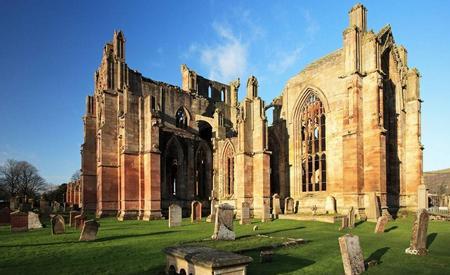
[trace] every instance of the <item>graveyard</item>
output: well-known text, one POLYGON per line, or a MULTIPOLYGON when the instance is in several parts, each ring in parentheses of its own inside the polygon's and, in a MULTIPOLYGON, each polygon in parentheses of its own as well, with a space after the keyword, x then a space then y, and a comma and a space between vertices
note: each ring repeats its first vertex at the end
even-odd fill
POLYGON ((248 274, 342 274, 344 270, 339 247, 338 238, 348 233, 358 236, 365 262, 377 263, 368 267, 367 274, 450 274, 450 250, 449 222, 429 220, 427 242, 428 255, 424 256, 407 255, 405 251, 410 241, 414 214, 410 213, 407 217, 388 222, 383 233, 373 233, 377 223, 356 221, 355 228, 339 230, 340 225, 313 221, 279 220, 264 222, 253 220, 248 224, 241 225, 238 220, 234 220, 235 241, 211 240, 215 224, 206 222, 205 218, 193 224, 190 219, 183 219, 180 226, 168 227, 168 220, 157 220, 148 222, 136 221, 119 221, 115 218, 106 218, 98 220, 100 224, 96 240, 86 242, 79 241, 80 230, 70 226, 67 215, 64 233, 52 235, 49 220, 44 218, 40 219, 45 228, 31 229, 27 232, 12 233, 9 226, 0 226, 0 274, 46 273, 44 274, 164 274, 165 262, 164 248, 178 245, 211 247, 252 257, 253 261, 247 267, 248 274), (271 250, 273 254, 271 262, 260 263, 260 251, 271 250), (305 242, 289 245, 281 245, 290 239, 301 239, 305 242), (252 230, 256 225, 259 230, 252 230))

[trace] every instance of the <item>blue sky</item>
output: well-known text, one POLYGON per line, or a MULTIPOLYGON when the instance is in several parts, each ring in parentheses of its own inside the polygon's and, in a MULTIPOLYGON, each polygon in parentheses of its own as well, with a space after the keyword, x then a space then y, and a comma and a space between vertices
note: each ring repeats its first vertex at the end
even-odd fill
MULTIPOLYGON (((0 42, 0 120, 0 163, 9 158, 30 161, 50 183, 58 184, 67 181, 73 172, 80 167, 80 147, 83 138, 82 117, 85 105, 85 96, 93 93, 94 73, 99 64, 104 43, 111 40, 114 29, 123 29, 126 39, 126 58, 129 66, 154 79, 180 85, 180 64, 185 63, 200 74, 224 82, 240 77, 244 82, 250 74, 257 76, 260 86, 260 96, 268 102, 279 94, 287 80, 312 61, 342 46, 342 32, 348 24, 347 12, 357 2, 353 1, 118 1, 10 1, 0 0, 0 25, 2 32, 0 42)), ((362 1, 368 9, 368 28, 377 31, 388 23, 392 26, 396 42, 407 47, 410 67, 418 67, 422 75, 421 88, 423 103, 422 116, 424 152, 424 167, 426 171, 450 167, 450 109, 449 68, 450 60, 449 1, 433 1, 432 5, 425 1, 362 1)))

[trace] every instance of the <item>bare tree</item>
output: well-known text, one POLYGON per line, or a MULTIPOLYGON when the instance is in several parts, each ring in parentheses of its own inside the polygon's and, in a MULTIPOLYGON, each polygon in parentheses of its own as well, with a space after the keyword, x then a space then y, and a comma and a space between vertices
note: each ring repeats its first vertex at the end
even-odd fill
POLYGON ((24 195, 33 196, 38 192, 44 189, 46 185, 45 180, 40 176, 36 167, 29 163, 25 161, 7 160, 4 166, 0 166, 0 183, 3 188, 11 197, 19 195, 24 196, 24 195))
POLYGON ((71 177, 71 181, 75 181, 79 180, 81 176, 81 172, 80 170, 76 170, 71 177))

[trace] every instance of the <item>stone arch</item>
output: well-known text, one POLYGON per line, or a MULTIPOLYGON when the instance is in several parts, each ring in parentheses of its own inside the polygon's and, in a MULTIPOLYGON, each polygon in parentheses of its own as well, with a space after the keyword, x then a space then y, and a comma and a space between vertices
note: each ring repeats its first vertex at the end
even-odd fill
POLYGON ((322 90, 317 87, 310 85, 308 85, 300 94, 295 103, 291 118, 291 122, 295 122, 295 119, 298 119, 301 115, 301 110, 306 101, 311 94, 312 94, 318 97, 322 103, 325 110, 325 114, 327 114, 330 110, 328 101, 325 95, 322 90))
POLYGON ((192 122, 192 117, 190 113, 184 106, 180 106, 177 110, 175 114, 175 126, 181 128, 188 128, 190 125, 191 120, 192 122))
POLYGON ((206 199, 210 193, 212 188, 212 153, 210 147, 207 142, 201 141, 195 153, 195 189, 194 189, 196 197, 202 199, 206 199))
POLYGON ((185 163, 183 147, 179 140, 176 136, 172 136, 166 144, 163 156, 164 158, 163 164, 164 172, 163 174, 164 178, 163 194, 167 197, 178 197, 183 194, 183 190, 179 189, 183 185, 184 179, 184 169, 185 163))
POLYGON ((222 165, 222 185, 221 183, 222 189, 222 193, 224 197, 231 197, 234 193, 234 162, 235 150, 233 145, 228 139, 224 145, 221 156, 222 165))

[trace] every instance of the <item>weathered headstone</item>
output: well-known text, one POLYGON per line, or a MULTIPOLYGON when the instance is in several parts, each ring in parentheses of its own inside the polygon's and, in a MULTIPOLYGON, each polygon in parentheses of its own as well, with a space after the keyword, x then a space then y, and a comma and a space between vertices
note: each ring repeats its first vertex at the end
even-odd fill
POLYGON ((234 210, 234 206, 224 203, 226 204, 220 204, 216 213, 216 217, 215 224, 214 233, 212 237, 213 240, 235 240, 235 234, 233 230, 234 210))
POLYGON ((374 221, 375 223, 380 216, 380 206, 375 192, 369 192, 368 195, 368 206, 366 207, 366 211, 367 219, 370 221, 374 221))
POLYGON ((264 199, 263 203, 262 216, 261 221, 264 222, 271 221, 270 208, 270 200, 268 199, 264 199))
POLYGON ((326 213, 331 214, 335 214, 337 212, 336 209, 336 201, 334 197, 332 196, 327 196, 326 198, 325 205, 325 209, 326 213))
POLYGON ((410 242, 410 246, 405 250, 405 253, 415 255, 427 255, 427 250, 426 246, 427 242, 427 232, 429 217, 429 215, 426 209, 419 209, 416 214, 413 226, 412 234, 410 242))
POLYGON ((18 209, 19 207, 19 198, 17 197, 11 197, 10 200, 10 207, 8 207, 12 210, 10 211, 14 211, 18 209))
POLYGON ((389 219, 388 218, 387 216, 382 216, 378 218, 377 223, 375 229, 375 233, 384 233, 386 224, 387 224, 389 219))
POLYGON ((49 213, 50 211, 49 202, 47 201, 43 198, 41 198, 41 200, 39 202, 39 208, 41 213, 49 213))
POLYGON ((63 234, 65 231, 65 227, 64 218, 60 215, 56 215, 51 218, 51 225, 52 233, 53 235, 58 234, 63 234))
POLYGON ((29 211, 28 214, 28 229, 37 229, 42 228, 42 225, 39 218, 39 214, 35 213, 31 211, 29 211))
POLYGON ((74 219, 74 227, 77 229, 82 229, 82 227, 83 225, 86 220, 86 215, 82 214, 75 216, 74 219))
POLYGON ((181 226, 182 218, 182 209, 179 205, 175 204, 171 204, 169 207, 169 217, 168 224, 169 228, 172 227, 181 226))
POLYGON ((5 207, 0 210, 0 226, 3 225, 9 225, 10 223, 10 214, 11 212, 9 208, 7 207, 5 207))
POLYGON ((202 216, 202 204, 198 201, 193 201, 191 204, 191 222, 201 222, 202 216))
POLYGON ((69 212, 69 226, 71 227, 75 227, 75 216, 81 215, 80 214, 80 212, 78 211, 73 211, 73 210, 69 212))
POLYGON ((23 212, 17 211, 10 213, 11 231, 12 232, 21 232, 28 231, 28 214, 23 212))
POLYGON ((349 228, 354 228, 355 226, 355 212, 353 206, 351 206, 350 210, 349 208, 348 217, 348 224, 349 228))
POLYGON ((210 201, 210 214, 207 218, 206 221, 209 222, 213 222, 215 221, 216 209, 217 209, 216 206, 218 204, 218 200, 214 198, 213 197, 210 201))
POLYGON ((289 197, 285 198, 285 207, 284 214, 293 214, 294 212, 294 201, 292 197, 289 197))
POLYGON ((339 243, 344 269, 344 273, 347 275, 353 275, 360 274, 365 271, 364 260, 363 254, 360 245, 358 236, 354 236, 350 234, 347 234, 339 238, 339 243))
POLYGON ((53 201, 52 208, 52 212, 56 213, 60 211, 60 203, 56 201, 53 201))
POLYGON ((79 241, 91 241, 95 240, 98 232, 98 229, 100 225, 97 221, 93 220, 89 220, 84 222, 82 230, 80 236, 79 241))
POLYGON ((272 217, 276 219, 280 216, 278 215, 281 214, 280 197, 278 194, 274 194, 272 197, 272 217))
POLYGON ((418 209, 423 209, 423 208, 427 209, 429 207, 428 200, 428 191, 426 187, 426 185, 422 184, 418 186, 417 198, 418 200, 418 209))
POLYGON ((348 229, 349 227, 349 225, 348 216, 343 216, 341 219, 341 227, 338 229, 341 230, 348 229))
POLYGON ((250 207, 248 202, 242 202, 241 211, 241 215, 240 224, 242 225, 246 224, 250 224, 251 223, 250 214, 250 207))

